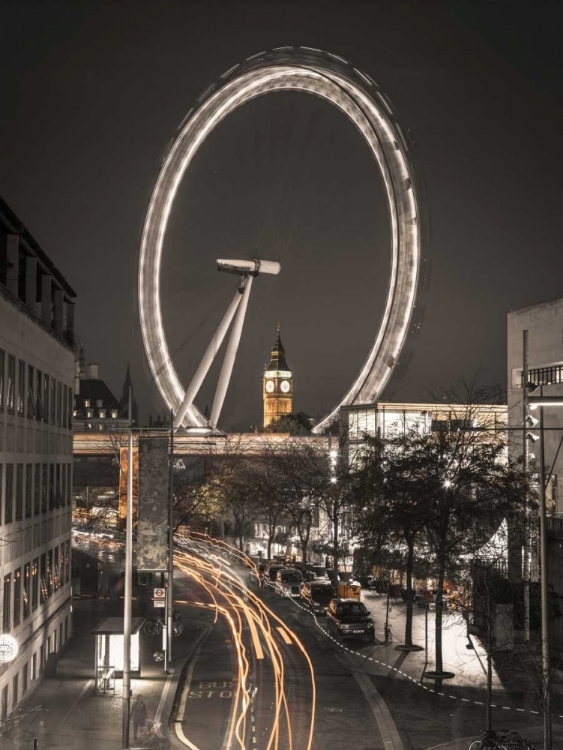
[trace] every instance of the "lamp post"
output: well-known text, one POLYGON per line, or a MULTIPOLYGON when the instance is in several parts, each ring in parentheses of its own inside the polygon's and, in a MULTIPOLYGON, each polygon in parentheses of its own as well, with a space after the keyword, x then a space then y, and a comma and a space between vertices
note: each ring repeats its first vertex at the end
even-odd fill
POLYGON ((132 389, 129 385, 128 411, 129 417, 128 444, 127 502, 125 553, 124 609, 123 671, 122 712, 122 749, 127 750, 129 746, 129 737, 131 693, 131 678, 130 674, 131 660, 131 630, 132 608, 132 581, 133 539, 132 535, 133 521, 133 436, 132 405, 132 389))
MULTIPOLYGON (((549 630, 548 554, 546 495, 544 408, 550 406, 563 406, 563 398, 541 396, 537 397, 528 394, 528 403, 531 410, 539 408, 539 450, 540 518, 540 581, 542 644, 542 669, 544 714, 543 718, 544 746, 545 750, 552 750, 550 706, 550 653, 549 630)), ((525 383, 524 388, 532 384, 525 383)))
POLYGON ((173 413, 171 409, 170 416, 170 449, 169 472, 169 527, 168 550, 168 566, 167 581, 168 585, 166 593, 166 637, 165 660, 165 672, 170 674, 171 670, 173 635, 174 612, 173 605, 174 587, 173 582, 174 560, 173 556, 174 554, 174 422, 173 413))

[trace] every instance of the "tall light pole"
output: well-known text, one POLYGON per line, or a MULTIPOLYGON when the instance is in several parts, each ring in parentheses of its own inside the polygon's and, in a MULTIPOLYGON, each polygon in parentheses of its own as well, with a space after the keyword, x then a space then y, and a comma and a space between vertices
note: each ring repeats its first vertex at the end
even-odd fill
POLYGON ((174 510, 173 506, 174 498, 173 486, 174 456, 174 417, 171 409, 170 416, 170 449, 169 472, 169 527, 168 550, 168 566, 167 581, 168 585, 166 593, 166 615, 167 628, 166 637, 165 662, 165 670, 168 674, 171 670, 170 665, 172 658, 173 622, 173 575, 174 563, 173 559, 174 519, 174 510))
MULTIPOLYGON (((544 745, 545 750, 552 750, 550 703, 550 650, 549 627, 548 553, 547 525, 546 496, 544 408, 550 406, 563 406, 563 398, 549 397, 528 395, 528 402, 531 409, 539 408, 539 450, 540 518, 540 579, 542 646, 542 673, 544 713, 543 719, 544 745)), ((525 389, 530 384, 523 383, 525 389)))
POLYGON ((126 530, 125 547, 124 617, 123 662, 122 718, 122 749, 127 750, 129 746, 129 738, 131 691, 131 678, 130 674, 131 658, 131 630, 132 608, 132 562, 133 546, 132 542, 133 514, 133 452, 132 389, 129 385, 128 413, 129 417, 128 446, 127 502, 126 530))

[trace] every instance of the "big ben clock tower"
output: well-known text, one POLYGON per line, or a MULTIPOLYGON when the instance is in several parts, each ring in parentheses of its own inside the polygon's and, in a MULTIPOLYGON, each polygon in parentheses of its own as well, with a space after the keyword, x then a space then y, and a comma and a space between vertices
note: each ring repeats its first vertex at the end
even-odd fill
POLYGON ((267 427, 272 422, 283 416, 292 414, 293 405, 293 374, 288 365, 285 358, 285 351, 281 341, 279 324, 278 324, 275 344, 271 351, 271 358, 269 363, 265 368, 263 379, 263 427, 267 427))

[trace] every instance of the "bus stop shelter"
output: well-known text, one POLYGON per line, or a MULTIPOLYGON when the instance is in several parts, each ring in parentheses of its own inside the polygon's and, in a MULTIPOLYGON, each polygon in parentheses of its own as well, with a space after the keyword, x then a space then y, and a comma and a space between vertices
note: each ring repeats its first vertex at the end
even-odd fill
MULTIPOLYGON (((124 652, 124 619, 120 617, 106 617, 91 631, 95 638, 95 673, 96 677, 95 688, 96 694, 115 693, 115 678, 123 676, 124 652)), ((140 662, 139 634, 145 618, 138 617, 131 620, 131 654, 130 667, 132 676, 139 677, 141 672, 140 662)))

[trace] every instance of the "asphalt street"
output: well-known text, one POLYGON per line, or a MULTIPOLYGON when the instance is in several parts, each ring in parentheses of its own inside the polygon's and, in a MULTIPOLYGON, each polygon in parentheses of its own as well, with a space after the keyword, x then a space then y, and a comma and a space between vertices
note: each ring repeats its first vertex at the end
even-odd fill
MULTIPOLYGON (((444 661, 456 676, 448 681, 420 680, 426 658, 425 651, 405 653, 395 649, 404 625, 404 605, 396 603, 391 612, 395 644, 367 646, 351 641, 341 645, 326 634, 325 617, 315 618, 300 602, 276 597, 271 589, 259 589, 249 582, 247 569, 237 565, 234 571, 267 608, 269 625, 284 665, 283 682, 292 720, 293 750, 303 750, 305 736, 314 720, 313 750, 430 750, 466 750, 485 725, 485 677, 479 663, 479 653, 464 648, 468 638, 462 622, 452 617, 448 622, 444 661), (298 640, 311 660, 315 675, 314 690, 303 659, 298 652, 298 640), (284 638, 280 624, 288 626, 284 638)), ((175 576, 175 603, 186 623, 185 632, 176 640, 172 674, 167 676, 151 656, 159 647, 159 637, 142 634, 141 643, 143 666, 140 677, 133 682, 133 693, 146 696, 149 717, 159 731, 150 735, 146 728, 140 733, 140 746, 198 750, 221 750, 233 721, 233 695, 236 689, 237 667, 231 635, 223 617, 216 619, 212 609, 200 607, 204 592, 179 570, 175 576)), ((95 695, 92 628, 105 616, 119 613, 123 600, 85 598, 75 601, 75 629, 67 649, 59 656, 56 677, 46 677, 29 691, 22 721, 2 743, 2 747, 23 750, 38 738, 38 750, 67 750, 102 747, 117 750, 121 745, 121 684, 117 679, 114 694, 95 695)), ((530 681, 530 673, 513 660, 495 657, 493 727, 516 729, 542 747, 542 722, 530 681)), ((246 747, 261 750, 269 733, 275 695, 269 659, 258 660, 247 630, 242 627, 245 646, 252 659, 250 678, 251 711, 243 732, 246 747)), ((562 684, 557 675, 553 682, 554 748, 563 747, 562 684)), ((385 598, 363 593, 364 601, 374 614, 378 639, 382 641, 385 616, 385 598)), ((425 613, 415 612, 415 641, 424 635, 425 613)), ((287 732, 279 749, 286 750, 287 732)), ((148 602, 134 605, 146 610, 148 602)), ((430 633, 429 652, 433 653, 430 633)))

